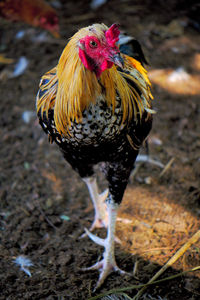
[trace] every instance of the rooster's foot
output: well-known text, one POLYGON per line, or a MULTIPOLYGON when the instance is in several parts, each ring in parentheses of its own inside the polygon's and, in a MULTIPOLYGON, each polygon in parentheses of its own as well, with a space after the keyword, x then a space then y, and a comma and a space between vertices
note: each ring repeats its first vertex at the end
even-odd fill
POLYGON ((103 239, 93 234, 86 229, 85 228, 86 233, 93 241, 99 245, 104 247, 105 249, 104 253, 103 254, 103 259, 90 267, 82 269, 85 270, 99 270, 100 273, 98 281, 95 287, 94 291, 101 286, 109 274, 113 272, 118 272, 121 274, 133 275, 124 271, 119 268, 116 263, 114 253, 114 248, 112 244, 113 243, 110 243, 108 239, 103 239))

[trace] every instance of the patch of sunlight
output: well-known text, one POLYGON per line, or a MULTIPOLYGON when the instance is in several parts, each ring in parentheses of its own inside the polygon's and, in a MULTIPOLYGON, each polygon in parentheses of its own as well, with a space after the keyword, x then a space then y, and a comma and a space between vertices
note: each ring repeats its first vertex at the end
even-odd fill
MULTIPOLYGON (((128 252, 139 257, 162 265, 191 237, 193 233, 199 229, 199 219, 188 210, 182 206, 168 195, 160 191, 154 193, 143 187, 133 187, 129 186, 126 191, 119 213, 119 217, 117 221, 117 230, 116 234, 120 241, 120 245, 125 252, 128 252)), ((176 269, 193 267, 187 257, 189 254, 184 254, 181 262, 176 269)), ((194 255, 200 255, 198 253, 194 255)))
MULTIPOLYGON (((189 74, 185 69, 181 67, 176 69, 175 70, 170 68, 166 69, 157 69, 149 71, 148 75, 149 75, 150 80, 152 83, 157 85, 164 89, 170 93, 186 95, 199 95, 200 93, 200 75, 198 74, 189 74)), ((199 69, 200 67, 200 57, 196 58, 196 60, 199 59, 199 69)))

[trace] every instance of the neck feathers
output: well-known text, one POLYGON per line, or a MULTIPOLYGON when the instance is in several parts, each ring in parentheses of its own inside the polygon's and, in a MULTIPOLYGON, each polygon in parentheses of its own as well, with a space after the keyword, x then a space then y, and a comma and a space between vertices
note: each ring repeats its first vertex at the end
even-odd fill
POLYGON ((68 129, 67 129, 70 125, 71 121, 78 120, 81 118, 83 110, 92 102, 95 103, 96 98, 101 93, 101 88, 95 75, 84 67, 78 55, 77 47, 75 45, 71 45, 72 39, 68 44, 64 50, 62 54, 57 68, 58 84, 58 88, 56 98, 54 111, 54 115, 56 126, 58 131, 62 133, 67 133, 68 129))

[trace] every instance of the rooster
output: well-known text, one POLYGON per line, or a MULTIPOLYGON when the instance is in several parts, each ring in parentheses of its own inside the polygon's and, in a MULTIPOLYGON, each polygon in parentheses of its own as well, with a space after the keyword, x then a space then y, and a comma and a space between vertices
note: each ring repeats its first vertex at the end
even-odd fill
POLYGON ((11 21, 21 21, 33 26, 42 28, 48 31, 56 37, 59 37, 59 30, 58 17, 56 11, 48 4, 43 0, 6 0, 0 0, 0 16, 11 21))
MULTIPOLYGON (((86 234, 96 243, 105 248, 102 260, 86 270, 99 270, 100 273, 96 288, 100 287, 108 275, 115 270, 125 274, 117 265, 114 252, 115 230, 117 212, 140 148, 150 131, 152 124, 152 112, 151 103, 152 97, 147 73, 142 64, 145 60, 141 47, 137 56, 141 58, 141 62, 120 52, 119 30, 118 25, 114 24, 109 28, 103 24, 93 24, 93 25, 79 30, 69 41, 60 58, 57 66, 45 74, 41 79, 36 101, 37 111, 40 124, 49 137, 49 141, 57 144, 63 153, 65 159, 80 176, 87 185, 95 210, 95 215, 90 231, 86 229, 86 234), (103 161, 103 171, 108 182, 108 190, 101 194, 99 192, 93 166, 103 161), (107 227, 107 237, 103 240, 90 232, 96 228, 107 227)), ((135 45, 125 39, 131 46, 129 50, 135 45)))

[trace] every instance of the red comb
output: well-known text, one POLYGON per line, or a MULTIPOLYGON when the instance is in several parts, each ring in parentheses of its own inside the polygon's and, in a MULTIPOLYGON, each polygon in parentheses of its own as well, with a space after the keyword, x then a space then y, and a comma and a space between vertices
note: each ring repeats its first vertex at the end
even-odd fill
POLYGON ((119 29, 119 25, 115 24, 114 24, 105 32, 105 36, 107 41, 107 43, 110 45, 108 46, 115 47, 115 43, 119 40, 119 36, 120 32, 119 29))

